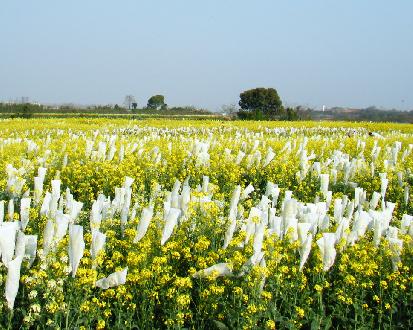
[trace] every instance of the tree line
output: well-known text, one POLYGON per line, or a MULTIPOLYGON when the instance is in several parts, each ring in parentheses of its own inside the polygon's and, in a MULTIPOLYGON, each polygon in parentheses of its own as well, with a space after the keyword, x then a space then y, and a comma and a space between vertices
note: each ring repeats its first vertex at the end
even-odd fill
MULTIPOLYGON (((322 111, 301 107, 284 107, 281 99, 276 89, 259 87, 240 92, 238 105, 223 106, 221 111, 228 119, 253 120, 322 120, 367 121, 383 121, 404 122, 413 123, 413 111, 381 110, 374 107, 370 107, 365 109, 356 109, 334 108, 322 111)), ((0 113, 13 117, 31 118, 34 113, 89 114, 151 114, 155 115, 159 114, 179 116, 180 115, 208 115, 212 113, 207 110, 189 106, 169 107, 165 101, 165 96, 158 94, 150 97, 143 108, 138 108, 138 103, 133 95, 126 95, 124 101, 123 106, 116 105, 112 106, 108 105, 89 106, 85 108, 79 108, 74 105, 68 104, 57 107, 50 107, 42 105, 29 103, 19 104, 0 103, 0 113)))
MULTIPOLYGON (((165 102, 165 97, 162 95, 153 95, 148 99, 146 107, 147 109, 156 110, 165 110, 169 107, 168 106, 165 102)), ((125 107, 129 110, 137 110, 138 106, 138 104, 136 101, 135 97, 132 95, 126 95, 125 98, 124 103, 125 107)))

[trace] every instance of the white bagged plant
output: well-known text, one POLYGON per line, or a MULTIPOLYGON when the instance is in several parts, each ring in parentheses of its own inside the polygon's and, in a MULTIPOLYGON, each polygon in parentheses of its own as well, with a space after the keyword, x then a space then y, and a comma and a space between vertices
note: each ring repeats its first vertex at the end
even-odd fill
POLYGON ((13 221, 14 219, 14 200, 12 199, 10 199, 8 205, 8 219, 9 221, 13 221))
POLYGON ((5 287, 5 296, 7 303, 9 309, 12 310, 14 307, 15 299, 17 295, 19 287, 21 265, 23 257, 19 256, 9 262, 8 269, 7 277, 5 287))
POLYGON ((36 257, 37 251, 37 240, 38 236, 36 235, 25 235, 25 252, 24 256, 27 260, 28 258, 29 266, 31 267, 36 257))
POLYGON ((302 242, 300 249, 299 247, 300 261, 299 269, 301 272, 307 260, 311 250, 313 235, 310 233, 309 233, 302 242))
POLYGON ((193 276, 195 278, 203 278, 211 276, 216 277, 232 276, 232 270, 229 263, 219 263, 212 266, 194 273, 193 276))
POLYGON ((24 257, 25 253, 26 240, 26 236, 23 232, 19 230, 17 233, 16 241, 15 246, 14 256, 16 257, 20 256, 24 257))
POLYGON ((80 214, 81 211, 83 207, 83 202, 73 201, 69 212, 70 222, 71 224, 75 223, 80 214))
POLYGON ((21 227, 23 231, 25 230, 27 225, 29 221, 29 215, 31 199, 29 198, 22 198, 20 203, 20 215, 21 227))
POLYGON ((230 209, 228 219, 229 224, 225 235, 223 249, 226 249, 231 241, 233 237, 234 232, 236 228, 236 221, 238 209, 237 210, 239 200, 240 198, 241 191, 241 187, 238 185, 233 191, 230 203, 230 209))
POLYGON ((13 258, 15 250, 16 236, 17 232, 19 228, 19 222, 4 222, 0 227, 0 249, 3 263, 7 268, 9 263, 13 258))
MULTIPOLYGON (((103 251, 106 243, 106 234, 102 233, 98 230, 96 229, 92 229, 92 239, 90 252, 91 256, 92 262, 95 261, 100 252, 103 251)), ((96 266, 93 262, 92 267, 93 268, 97 267, 96 266)))
POLYGON ((175 227, 178 223, 178 218, 179 218, 181 214, 181 210, 176 208, 171 207, 173 208, 170 208, 167 216, 165 225, 162 234, 161 241, 161 245, 164 245, 168 239, 169 239, 172 234, 175 227))
POLYGON ((137 227, 137 233, 134 239, 134 243, 136 243, 140 241, 145 235, 149 226, 151 220, 153 216, 153 207, 151 206, 143 209, 139 223, 137 227))
POLYGON ((43 193, 43 190, 44 178, 37 176, 39 177, 34 177, 34 204, 37 205, 40 203, 41 197, 43 193))
POLYGON ((83 227, 79 225, 70 225, 69 230, 69 261, 73 279, 76 275, 79 264, 84 252, 85 247, 85 243, 83 239, 83 227))
POLYGON ((67 233, 68 228, 70 220, 71 219, 69 215, 65 214, 64 215, 62 211, 58 211, 56 214, 55 227, 54 236, 54 240, 56 244, 60 242, 64 237, 67 233))
POLYGON ((123 270, 115 272, 109 275, 108 277, 100 279, 101 280, 96 281, 96 287, 98 287, 102 289, 107 289, 113 287, 114 287, 125 284, 126 282, 128 267, 127 267, 123 269, 123 270))
POLYGON ((335 245, 336 239, 336 235, 333 233, 323 233, 323 236, 318 240, 316 242, 320 250, 322 260, 323 264, 323 269, 324 271, 328 271, 333 265, 335 260, 336 254, 335 245))

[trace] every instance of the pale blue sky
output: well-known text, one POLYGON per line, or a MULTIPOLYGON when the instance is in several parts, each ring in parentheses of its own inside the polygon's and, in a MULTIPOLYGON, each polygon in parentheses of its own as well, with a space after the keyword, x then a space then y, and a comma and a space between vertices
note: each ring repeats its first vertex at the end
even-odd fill
POLYGON ((237 103, 239 94, 243 90, 256 87, 275 87, 285 103, 315 106, 350 106, 363 107, 371 105, 413 109, 413 0, 348 0, 344 1, 312 0, 258 0, 254 1, 232 0, 211 0, 205 1, 175 0, 127 1, 77 0, 66 1, 46 0, 0 0, 0 101, 23 96, 43 102, 71 102, 85 104, 122 103, 126 94, 133 94, 141 107, 152 94, 164 94, 169 105, 193 105, 216 110, 223 104, 237 103))

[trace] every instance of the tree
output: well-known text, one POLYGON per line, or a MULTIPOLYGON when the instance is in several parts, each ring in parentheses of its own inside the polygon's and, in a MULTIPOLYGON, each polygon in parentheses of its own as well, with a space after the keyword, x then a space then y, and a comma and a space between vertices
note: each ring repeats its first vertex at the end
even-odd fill
POLYGON ((231 117, 237 116, 238 108, 236 104, 230 104, 228 105, 222 105, 221 109, 221 113, 224 115, 231 117))
POLYGON ((300 118, 298 112, 298 107, 295 109, 287 106, 286 113, 282 119, 289 121, 299 120, 300 118))
POLYGON ((134 96, 132 95, 126 95, 124 101, 125 107, 130 110, 131 110, 132 105, 135 101, 136 103, 134 96))
POLYGON ((164 109, 166 105, 165 102, 164 96, 162 95, 155 95, 151 97, 150 97, 147 103, 147 108, 152 109, 160 109, 158 108, 164 109))
POLYGON ((242 110, 246 112, 253 113, 257 119, 266 118, 273 118, 282 115, 284 111, 281 100, 277 92, 274 88, 256 88, 245 91, 240 94, 240 98, 239 105, 242 110))
POLYGON ((133 102, 132 105, 132 107, 135 111, 137 108, 137 102, 133 102))
POLYGON ((16 106, 18 111, 13 117, 27 118, 25 119, 31 118, 33 117, 33 113, 30 104, 26 103, 26 104, 16 106))

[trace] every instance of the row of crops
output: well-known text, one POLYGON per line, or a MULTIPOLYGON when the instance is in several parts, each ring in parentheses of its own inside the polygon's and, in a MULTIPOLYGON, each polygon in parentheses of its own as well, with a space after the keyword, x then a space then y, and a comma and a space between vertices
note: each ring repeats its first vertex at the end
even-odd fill
POLYGON ((241 123, 235 122, 84 119, 46 120, 0 120, 0 293, 0 328, 101 329, 175 329, 378 328, 413 328, 413 207, 411 187, 413 183, 413 127, 409 125, 317 123, 241 123))

